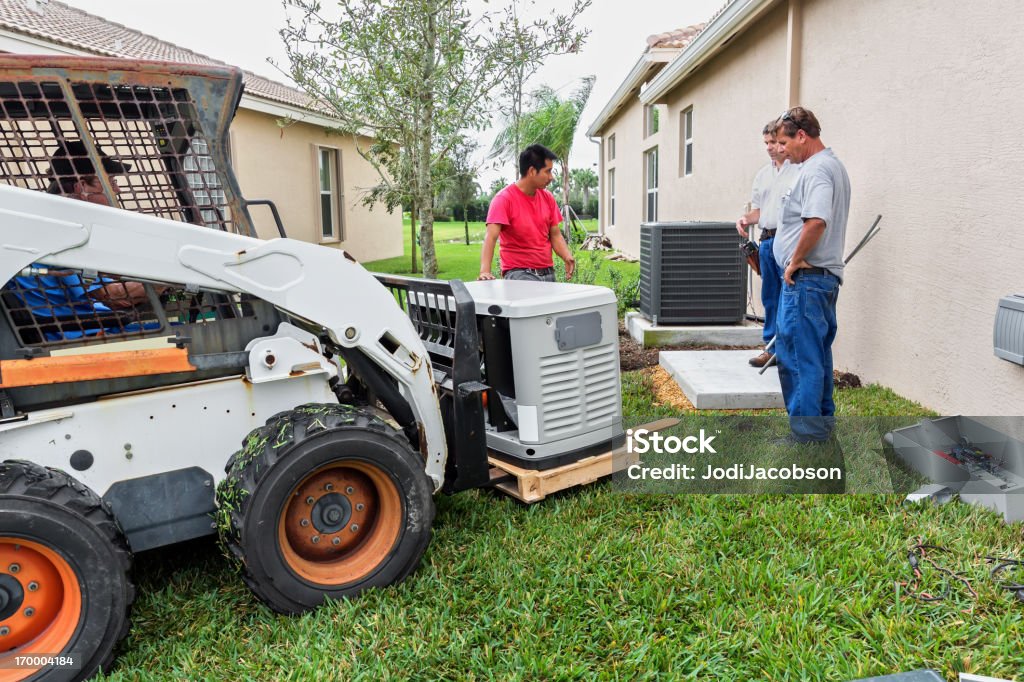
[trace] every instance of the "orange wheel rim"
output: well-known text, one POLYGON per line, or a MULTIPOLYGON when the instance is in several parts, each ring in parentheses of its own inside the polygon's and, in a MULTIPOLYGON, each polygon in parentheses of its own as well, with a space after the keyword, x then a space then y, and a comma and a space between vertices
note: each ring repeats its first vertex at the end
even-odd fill
MULTIPOLYGON (((52 549, 36 542, 10 537, 0 537, 0 584, 5 585, 6 616, 0 623, 0 656, 24 654, 57 654, 65 651, 78 627, 82 613, 82 595, 77 576, 69 563, 52 549)), ((0 669, 0 682, 23 679, 40 669, 0 669)))
POLYGON ((291 492, 279 516, 278 541, 283 558, 290 569, 305 580, 324 586, 340 586, 360 579, 368 575, 384 561, 396 543, 402 527, 402 501, 397 486, 386 473, 374 465, 357 461, 343 461, 325 465, 305 477, 291 492))

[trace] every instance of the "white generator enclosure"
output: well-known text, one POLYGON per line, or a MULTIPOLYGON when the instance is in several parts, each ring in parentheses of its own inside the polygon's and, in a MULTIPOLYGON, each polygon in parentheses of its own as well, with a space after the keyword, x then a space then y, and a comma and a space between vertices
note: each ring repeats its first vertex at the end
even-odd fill
POLYGON ((609 450, 623 435, 619 364, 617 303, 614 293, 606 287, 558 283, 493 280, 465 284, 474 301, 485 360, 485 381, 491 388, 488 407, 487 446, 498 457, 533 468, 547 468, 609 450))

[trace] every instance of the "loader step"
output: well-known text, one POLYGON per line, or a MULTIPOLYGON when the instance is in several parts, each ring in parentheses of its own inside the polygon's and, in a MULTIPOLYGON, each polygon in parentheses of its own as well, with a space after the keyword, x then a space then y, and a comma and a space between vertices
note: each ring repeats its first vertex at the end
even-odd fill
MULTIPOLYGON (((613 462, 615 451, 609 450, 558 467, 541 470, 523 468, 492 456, 487 459, 491 465, 490 476, 494 488, 526 504, 530 504, 543 500, 546 496, 567 489, 592 483, 613 473, 615 465, 623 466, 626 462, 626 455, 620 452, 618 461, 613 462)), ((653 432, 668 428, 679 423, 677 419, 668 418, 659 420, 637 427, 653 432)))

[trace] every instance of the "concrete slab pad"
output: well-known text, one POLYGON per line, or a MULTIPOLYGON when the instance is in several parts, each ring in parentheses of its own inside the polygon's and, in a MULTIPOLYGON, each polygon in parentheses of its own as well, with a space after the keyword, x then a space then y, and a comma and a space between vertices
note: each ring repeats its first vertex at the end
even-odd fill
POLYGON ((628 312, 625 318, 626 329, 635 341, 645 347, 672 345, 701 344, 724 346, 754 346, 763 343, 763 328, 761 324, 748 321, 734 325, 655 326, 652 322, 637 312, 628 312))
POLYGON ((747 362, 755 353, 749 350, 726 350, 722 351, 662 351, 659 355, 659 364, 672 375, 692 404, 698 409, 745 409, 784 408, 777 367, 771 367, 762 375, 747 362))

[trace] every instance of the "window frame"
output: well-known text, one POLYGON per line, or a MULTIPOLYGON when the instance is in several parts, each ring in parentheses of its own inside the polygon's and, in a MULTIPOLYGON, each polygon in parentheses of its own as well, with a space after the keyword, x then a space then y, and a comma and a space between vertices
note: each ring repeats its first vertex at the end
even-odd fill
POLYGON ((318 229, 317 238, 319 243, 337 243, 344 240, 344 197, 342 179, 343 168, 341 149, 329 145, 313 144, 314 165, 316 218, 318 229), (326 194, 330 197, 330 209, 329 213, 333 222, 330 233, 325 232, 323 199, 326 194), (328 156, 329 167, 328 188, 323 188, 323 162, 325 152, 328 156))
POLYGON ((653 146, 644 152, 643 156, 644 164, 643 172, 644 184, 644 222, 657 222, 658 218, 659 161, 659 146, 653 146), (653 186, 651 181, 653 176, 653 186))
POLYGON ((681 142, 679 171, 680 177, 688 177, 693 175, 693 105, 681 111, 680 116, 680 138, 681 142))
POLYGON ((607 139, 608 143, 607 150, 607 159, 609 162, 615 160, 616 156, 616 150, 615 146, 616 136, 615 134, 610 134, 607 139))
POLYGON ((608 170, 608 195, 609 199, 608 206, 608 226, 615 226, 616 199, 615 176, 615 169, 613 168, 608 170))
POLYGON ((660 111, 656 104, 644 105, 644 137, 647 138, 660 132, 660 111))

